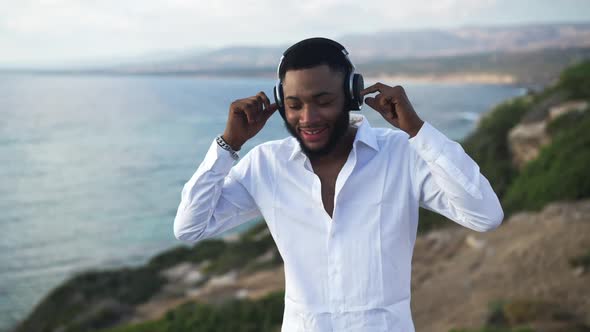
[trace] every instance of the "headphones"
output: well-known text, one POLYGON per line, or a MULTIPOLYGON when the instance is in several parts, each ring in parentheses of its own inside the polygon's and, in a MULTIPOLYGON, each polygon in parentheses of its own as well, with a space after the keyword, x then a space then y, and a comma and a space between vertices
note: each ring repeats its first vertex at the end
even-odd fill
POLYGON ((355 73, 355 68, 348 56, 348 52, 341 44, 326 38, 316 37, 303 40, 291 46, 285 51, 280 59, 277 71, 277 81, 273 91, 275 102, 282 117, 285 118, 285 110, 283 86, 280 77, 280 73, 284 58, 294 49, 307 45, 314 44, 318 44, 322 43, 336 48, 349 65, 349 67, 345 75, 344 86, 346 105, 349 110, 360 110, 364 101, 359 93, 364 89, 364 81, 362 75, 355 73))

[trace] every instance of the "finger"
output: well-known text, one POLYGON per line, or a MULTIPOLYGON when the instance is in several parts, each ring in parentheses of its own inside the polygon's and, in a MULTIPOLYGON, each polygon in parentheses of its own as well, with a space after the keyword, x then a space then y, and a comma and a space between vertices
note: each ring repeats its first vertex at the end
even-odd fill
POLYGON ((272 104, 270 104, 269 107, 266 108, 263 113, 263 117, 264 121, 268 120, 274 113, 278 108, 278 105, 274 103, 272 104))
POLYGON ((376 83, 362 90, 361 91, 360 93, 361 97, 367 94, 373 93, 376 92, 383 92, 382 90, 387 86, 379 82, 376 83))
POLYGON ((379 94, 378 94, 373 97, 367 97, 365 100, 369 105, 370 106, 374 108, 380 112, 384 111, 386 109, 386 105, 383 103, 384 97, 385 96, 381 93, 379 94))
POLYGON ((246 115, 244 111, 244 104, 243 100, 237 100, 233 102, 232 103, 230 107, 231 113, 230 117, 231 116, 236 116, 242 118, 247 119, 246 115))
POLYGON ((270 107, 270 103, 271 104, 269 99, 263 91, 260 91, 257 95, 259 98, 263 103, 265 107, 265 109, 268 109, 270 107))
POLYGON ((376 97, 368 97, 365 99, 365 103, 382 115, 387 121, 393 121, 393 124, 397 126, 397 114, 395 110, 395 104, 386 101, 388 99, 381 94, 376 97))
POLYGON ((257 111, 256 115, 257 119, 257 122, 262 120, 263 118, 263 112, 266 107, 265 108, 265 104, 263 98, 259 96, 257 96, 257 111))
POLYGON ((254 104, 255 108, 259 110, 261 113, 264 108, 264 104, 263 99, 258 95, 256 95, 248 98, 249 102, 249 103, 254 104))
POLYGON ((252 106, 248 106, 254 109, 253 115, 256 123, 262 119, 262 115, 264 107, 264 104, 262 98, 257 95, 252 97, 248 98, 249 102, 252 106))
POLYGON ((378 103, 381 107, 385 109, 389 109, 392 105, 393 96, 387 96, 382 94, 378 96, 377 95, 378 103))
POLYGON ((380 113, 381 113, 379 105, 377 99, 373 97, 368 97, 366 98, 365 98, 364 102, 369 106, 380 113))
POLYGON ((249 124, 253 124, 253 123, 257 122, 257 114, 259 114, 258 106, 257 103, 253 102, 249 102, 244 105, 243 109, 245 114, 246 114, 248 121, 249 124))
POLYGON ((396 119, 397 119, 397 116, 395 103, 393 100, 393 96, 387 96, 382 94, 377 97, 377 102, 380 107, 381 112, 384 117, 389 120, 396 119))

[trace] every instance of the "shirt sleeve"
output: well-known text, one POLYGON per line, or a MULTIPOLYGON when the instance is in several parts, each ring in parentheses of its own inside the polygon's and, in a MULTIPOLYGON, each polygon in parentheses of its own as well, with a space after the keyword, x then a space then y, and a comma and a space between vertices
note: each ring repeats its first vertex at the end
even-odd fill
POLYGON ((499 201, 489 182, 480 172, 479 166, 465 153, 461 145, 451 140, 425 121, 422 127, 416 136, 409 139, 411 150, 415 152, 413 160, 414 168, 412 173, 420 206, 441 214, 463 226, 479 232, 491 230, 499 226, 502 222, 504 215, 499 201))
POLYGON ((262 215, 253 198, 240 181, 249 175, 250 152, 233 167, 234 161, 229 152, 221 148, 214 139, 203 161, 190 179, 183 187, 181 194, 181 200, 175 217, 173 230, 176 238, 184 242, 193 243, 214 236, 262 215))

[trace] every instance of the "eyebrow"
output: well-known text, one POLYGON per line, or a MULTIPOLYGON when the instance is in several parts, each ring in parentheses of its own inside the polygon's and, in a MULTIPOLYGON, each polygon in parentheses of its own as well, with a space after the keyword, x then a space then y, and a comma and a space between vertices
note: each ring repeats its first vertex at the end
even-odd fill
MULTIPOLYGON (((312 96, 312 98, 318 98, 325 95, 332 95, 335 93, 327 92, 321 92, 312 96)), ((290 100, 288 99, 295 100, 299 100, 299 98, 294 96, 289 96, 284 99, 286 100, 290 100)))

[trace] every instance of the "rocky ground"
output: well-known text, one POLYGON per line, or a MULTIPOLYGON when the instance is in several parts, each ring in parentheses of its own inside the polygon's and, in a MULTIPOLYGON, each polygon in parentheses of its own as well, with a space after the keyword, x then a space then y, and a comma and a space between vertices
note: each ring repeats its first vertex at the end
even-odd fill
POLYGON ((582 267, 573 267, 569 260, 589 253, 590 247, 590 200, 573 203, 552 203, 539 213, 521 213, 513 216, 497 229, 487 233, 475 233, 463 228, 457 228, 435 231, 417 241, 413 266, 413 294, 412 309, 417 331, 446 331, 458 327, 482 327, 490 316, 490 304, 501 300, 516 303, 528 303, 532 306, 547 308, 527 318, 538 331, 570 331, 570 327, 583 322, 590 326, 590 273, 582 267), (570 319, 554 319, 561 314, 570 319))
MULTIPOLYGON (((577 202, 555 203, 549 205, 540 213, 521 213, 513 216, 497 229, 486 233, 478 233, 459 226, 433 231, 417 239, 413 260, 412 311, 417 331, 448 331, 453 328, 477 328, 486 325, 491 319, 491 306, 498 303, 506 303, 517 307, 524 306, 528 313, 513 318, 507 313, 509 319, 536 327, 536 331, 566 331, 581 324, 590 325, 590 273, 583 266, 573 267, 569 260, 587 254, 590 247, 590 200, 577 202)), ((282 267, 250 273, 233 272, 201 282, 200 266, 182 263, 162 272, 169 281, 159 294, 137 308, 131 322, 137 322, 160 318, 168 310, 190 300, 213 302, 232 297, 257 299, 270 292, 284 289, 284 275, 282 267)))

